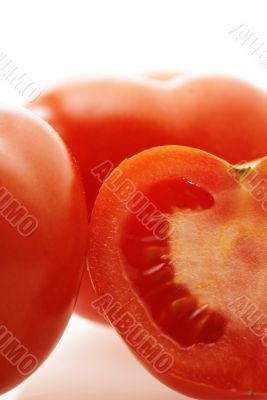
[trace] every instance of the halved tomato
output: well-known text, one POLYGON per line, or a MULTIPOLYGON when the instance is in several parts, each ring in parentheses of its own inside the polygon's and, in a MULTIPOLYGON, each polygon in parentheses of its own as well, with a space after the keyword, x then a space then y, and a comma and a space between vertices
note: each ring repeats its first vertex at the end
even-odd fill
POLYGON ((174 146, 167 146, 147 150, 123 162, 107 179, 101 189, 92 214, 90 246, 88 268, 99 297, 93 304, 96 311, 106 316, 127 344, 148 370, 163 382, 176 390, 197 398, 212 399, 245 398, 249 397, 266 398, 267 394, 266 370, 267 366, 267 305, 266 294, 267 271, 265 266, 267 255, 267 159, 263 158, 253 163, 234 167, 221 159, 197 149, 174 146))

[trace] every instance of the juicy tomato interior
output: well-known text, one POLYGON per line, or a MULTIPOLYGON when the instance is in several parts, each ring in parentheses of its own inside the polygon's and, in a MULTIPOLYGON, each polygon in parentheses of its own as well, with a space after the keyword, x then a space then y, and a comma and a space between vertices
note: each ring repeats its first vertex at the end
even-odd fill
POLYGON ((154 320, 161 328, 167 334, 182 346, 187 347, 197 343, 214 343, 223 335, 226 324, 225 318, 217 311, 210 308, 208 304, 199 302, 190 289, 179 280, 179 270, 172 259, 169 233, 172 228, 168 216, 180 212, 198 212, 213 207, 214 199, 212 195, 197 185, 185 179, 171 179, 158 183, 144 191, 151 204, 153 204, 159 212, 144 224, 144 215, 139 214, 139 218, 132 214, 127 218, 121 239, 121 246, 126 262, 127 273, 135 288, 147 306, 154 320), (151 231, 150 227, 158 227, 160 223, 163 227, 167 223, 167 229, 162 236, 151 231))

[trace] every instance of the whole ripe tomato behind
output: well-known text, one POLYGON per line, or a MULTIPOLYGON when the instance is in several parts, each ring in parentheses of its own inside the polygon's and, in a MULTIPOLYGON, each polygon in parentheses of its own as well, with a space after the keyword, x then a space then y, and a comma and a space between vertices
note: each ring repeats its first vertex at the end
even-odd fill
POLYGON ((28 111, 0 109, 0 238, 1 244, 0 267, 0 395, 19 384, 41 364, 53 349, 63 332, 73 310, 83 270, 87 245, 87 216, 85 199, 78 176, 66 147, 51 127, 28 111))
MULTIPOLYGON (((101 184, 91 172, 92 168, 109 159, 115 167, 124 159, 146 149, 161 145, 172 144, 190 146, 205 150, 235 164, 243 160, 252 160, 267 154, 267 95, 257 88, 234 78, 220 77, 191 77, 180 74, 176 77, 171 74, 165 74, 133 80, 95 80, 63 86, 51 91, 39 99, 32 107, 34 111, 49 122, 57 131, 75 156, 82 175, 85 186, 89 216, 101 184)), ((99 319, 90 306, 90 300, 95 297, 86 273, 83 280, 76 310, 79 313, 90 318, 99 319)))
POLYGON ((267 329, 266 268, 267 246, 266 238, 267 206, 267 157, 239 168, 233 167, 227 162, 208 153, 192 148, 176 146, 163 146, 142 152, 123 162, 116 168, 101 187, 91 218, 88 267, 99 297, 93 303, 94 309, 106 317, 115 328, 127 345, 149 371, 161 381, 178 391, 198 399, 267 399, 267 329))

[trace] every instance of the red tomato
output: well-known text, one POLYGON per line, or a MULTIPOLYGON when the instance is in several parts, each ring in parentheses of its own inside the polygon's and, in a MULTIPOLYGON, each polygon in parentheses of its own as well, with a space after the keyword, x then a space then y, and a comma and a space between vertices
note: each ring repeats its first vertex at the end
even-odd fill
POLYGON ((0 219, 1 245, 0 262, 1 268, 0 291, 0 395, 17 385, 35 370, 47 357, 61 336, 73 309, 83 269, 87 247, 87 220, 86 205, 80 182, 64 144, 52 128, 28 111, 1 109, 0 114, 0 219))
MULTIPOLYGON (((43 96, 32 106, 33 110, 48 121, 56 129, 75 157, 80 168, 86 191, 88 209, 90 214, 101 184, 90 171, 106 160, 110 160, 114 166, 118 165, 122 160, 148 148, 161 145, 174 144, 190 146, 203 149, 234 163, 244 160, 251 160, 267 154, 267 95, 255 87, 232 78, 216 77, 190 77, 179 74, 176 79, 173 74, 160 74, 147 78, 141 78, 137 80, 100 80, 77 83, 55 89, 43 96)), ((81 314, 90 318, 98 319, 89 303, 95 295, 85 274, 76 310, 81 314)))
POLYGON ((90 274, 99 296, 93 304, 96 311, 106 316, 130 348, 149 371, 164 383, 185 394, 200 399, 244 399, 248 397, 267 398, 267 338, 266 262, 267 254, 266 232, 267 214, 267 157, 242 167, 233 167, 225 161, 201 150, 175 146, 166 146, 147 150, 123 162, 109 177, 100 190, 91 218, 89 261, 90 274))

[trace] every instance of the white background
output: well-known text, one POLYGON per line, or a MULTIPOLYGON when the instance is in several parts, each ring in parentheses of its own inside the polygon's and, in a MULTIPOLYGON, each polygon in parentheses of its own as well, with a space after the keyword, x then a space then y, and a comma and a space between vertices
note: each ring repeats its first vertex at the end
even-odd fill
MULTIPOLYGON (((229 32, 243 23, 263 42, 267 42, 267 9, 265 0, 238 1, 172 0, 105 0, 45 1, 31 0, 1 1, 0 24, 0 53, 6 54, 43 89, 57 82, 75 77, 106 74, 111 75, 129 75, 147 72, 168 71, 216 72, 238 76, 255 83, 267 89, 267 69, 262 68, 246 48, 232 38, 229 32)), ((2 397, 2 399, 41 400, 86 400, 139 400, 178 400, 182 398, 150 377, 130 354, 112 331, 86 322, 75 317, 72 321, 64 337, 56 351, 38 372, 17 390, 2 397)), ((24 103, 24 99, 0 76, 0 102, 24 103)))

